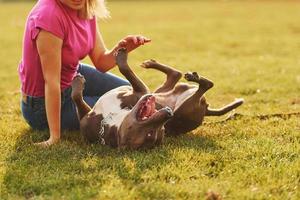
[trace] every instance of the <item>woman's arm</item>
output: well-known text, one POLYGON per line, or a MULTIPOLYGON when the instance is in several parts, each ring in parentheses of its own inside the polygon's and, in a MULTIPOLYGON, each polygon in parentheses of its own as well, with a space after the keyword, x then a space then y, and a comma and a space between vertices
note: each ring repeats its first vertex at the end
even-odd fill
POLYGON ((90 58, 94 65, 98 70, 102 72, 106 72, 107 71, 115 66, 114 56, 113 54, 113 50, 108 50, 105 45, 102 37, 98 29, 97 30, 96 35, 96 39, 94 47, 92 51, 89 55, 90 58))
POLYGON ((117 44, 112 50, 108 50, 105 45, 102 37, 98 28, 96 34, 96 39, 94 48, 90 54, 91 55, 89 55, 94 65, 99 71, 104 72, 108 71, 116 65, 115 60, 115 54, 118 49, 123 47, 127 49, 128 53, 129 52, 146 43, 150 42, 151 40, 143 36, 137 35, 130 35, 126 37, 117 43, 117 44))
POLYGON ((39 145, 44 146, 52 145, 60 140, 61 128, 60 120, 61 116, 61 91, 60 87, 61 75, 61 57, 62 45, 63 41, 59 38, 48 32, 42 30, 39 34, 36 41, 38 51, 40 58, 42 69, 43 76, 45 81, 45 102, 47 117, 50 133, 50 138, 46 141, 37 144, 39 145))

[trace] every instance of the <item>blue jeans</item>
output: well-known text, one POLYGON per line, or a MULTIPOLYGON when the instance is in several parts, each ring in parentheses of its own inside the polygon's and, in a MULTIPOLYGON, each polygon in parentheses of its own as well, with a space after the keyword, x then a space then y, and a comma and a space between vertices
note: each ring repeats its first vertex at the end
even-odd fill
MULTIPOLYGON (((97 101, 102 95, 111 90, 120 86, 126 85, 130 85, 128 81, 114 75, 110 73, 102 73, 90 66, 85 64, 80 64, 78 71, 81 75, 83 75, 86 81, 85 86, 83 93, 84 99, 89 106, 93 107, 97 101)), ((48 129, 48 124, 46 115, 45 102, 44 97, 33 97, 27 96, 26 103, 23 101, 21 101, 21 108, 23 116, 27 122, 33 129, 42 130, 48 129)), ((62 92, 61 99, 61 130, 79 130, 79 120, 77 114, 76 107, 74 103, 71 98, 72 87, 69 87, 62 92)))

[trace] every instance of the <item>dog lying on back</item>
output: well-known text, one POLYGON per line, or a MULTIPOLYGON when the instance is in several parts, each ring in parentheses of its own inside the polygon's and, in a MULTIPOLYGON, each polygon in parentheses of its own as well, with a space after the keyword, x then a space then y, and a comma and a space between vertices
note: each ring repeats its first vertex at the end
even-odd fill
POLYGON ((150 148, 162 143, 165 134, 171 136, 183 134, 193 130, 200 126, 205 116, 220 116, 238 107, 243 103, 243 99, 239 99, 219 109, 211 109, 206 102, 204 94, 207 90, 213 87, 213 83, 209 80, 199 76, 196 72, 184 74, 184 78, 188 81, 197 84, 177 83, 182 76, 182 73, 169 66, 161 64, 153 60, 145 61, 141 66, 147 69, 156 69, 166 74, 166 80, 158 89, 151 93, 147 86, 140 80, 130 68, 127 62, 127 54, 126 49, 120 49, 117 54, 116 61, 120 71, 127 79, 132 86, 122 86, 112 90, 101 96, 93 108, 90 108, 84 101, 82 97, 82 93, 84 86, 84 77, 78 76, 73 80, 72 87, 72 98, 76 105, 80 122, 80 130, 86 140, 90 142, 97 142, 119 148, 130 148, 134 149, 141 148, 150 148))

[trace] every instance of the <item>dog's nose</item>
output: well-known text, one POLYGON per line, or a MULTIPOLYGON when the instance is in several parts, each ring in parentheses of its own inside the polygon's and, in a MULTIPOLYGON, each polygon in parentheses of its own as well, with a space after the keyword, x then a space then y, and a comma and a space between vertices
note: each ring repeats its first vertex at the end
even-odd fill
POLYGON ((169 117, 172 117, 173 116, 173 112, 171 108, 170 107, 166 107, 163 109, 165 109, 169 117))

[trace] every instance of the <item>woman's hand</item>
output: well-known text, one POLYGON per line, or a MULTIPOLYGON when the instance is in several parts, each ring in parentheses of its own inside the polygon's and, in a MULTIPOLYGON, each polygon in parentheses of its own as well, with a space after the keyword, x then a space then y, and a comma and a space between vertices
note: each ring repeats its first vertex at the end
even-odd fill
POLYGON ((129 52, 139 47, 140 46, 145 44, 151 42, 151 39, 149 39, 143 36, 139 35, 130 35, 124 38, 118 43, 116 48, 114 49, 117 50, 121 48, 126 48, 127 50, 127 52, 129 52))
POLYGON ((122 48, 126 48, 128 52, 132 51, 140 46, 145 44, 151 42, 151 40, 143 36, 139 35, 130 35, 119 41, 115 47, 114 47, 110 50, 107 49, 104 43, 102 36, 97 26, 97 31, 95 44, 93 49, 89 55, 94 65, 99 71, 104 72, 108 71, 116 65, 115 61, 115 57, 118 50, 118 49, 122 48))
POLYGON ((50 138, 46 141, 41 142, 37 143, 34 143, 34 145, 42 147, 48 147, 59 142, 60 140, 60 138, 55 138, 50 136, 50 138))

